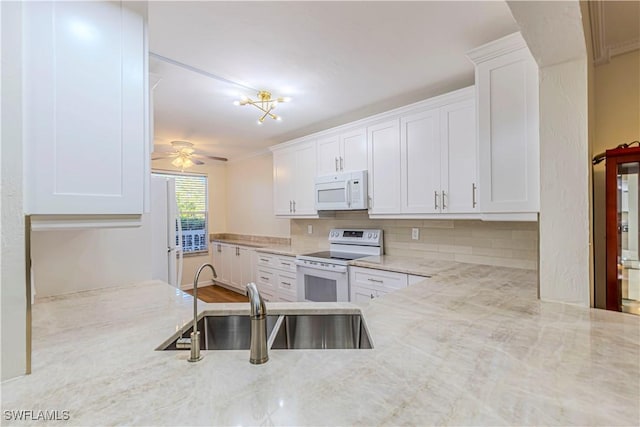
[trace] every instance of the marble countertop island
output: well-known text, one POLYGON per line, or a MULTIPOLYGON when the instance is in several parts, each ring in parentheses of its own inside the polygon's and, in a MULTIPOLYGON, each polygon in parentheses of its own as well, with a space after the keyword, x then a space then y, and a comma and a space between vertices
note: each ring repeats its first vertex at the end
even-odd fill
MULTIPOLYGON (((429 279, 361 306, 375 348, 368 350, 273 350, 265 365, 250 365, 248 351, 203 351, 204 359, 197 363, 187 363, 188 351, 154 351, 191 317, 192 297, 161 282, 149 282, 124 288, 113 288, 46 299, 33 305, 33 374, 2 383, 3 425, 46 425, 41 421, 7 421, 4 410, 69 411, 69 420, 47 423, 58 425, 503 425, 637 425, 640 421, 640 317, 536 300, 535 271, 466 265, 462 268, 441 268, 429 279)), ((306 303, 268 303, 267 310, 320 308, 354 309, 350 304, 317 306, 306 303)), ((199 310, 248 312, 248 304, 199 304, 199 310)))

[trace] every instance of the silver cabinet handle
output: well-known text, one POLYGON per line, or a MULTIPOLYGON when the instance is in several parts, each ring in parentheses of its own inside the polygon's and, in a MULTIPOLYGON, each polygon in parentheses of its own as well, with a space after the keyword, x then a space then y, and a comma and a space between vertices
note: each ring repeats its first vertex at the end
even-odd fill
POLYGON ((446 194, 446 193, 443 189, 442 194, 442 209, 446 209, 447 208, 445 200, 446 194))
POLYGON ((374 299, 374 296, 372 292, 370 295, 371 300, 372 299, 374 299))
POLYGON ((295 214, 296 210, 296 202, 294 199, 293 204, 293 211, 295 214))
POLYGON ((438 202, 438 192, 436 191, 434 191, 434 209, 437 210, 439 209, 438 202))
POLYGON ((475 183, 472 183, 472 208, 475 208, 477 204, 476 199, 476 192, 477 188, 475 183))
POLYGON ((289 203, 290 205, 290 214, 292 211, 292 202, 290 199, 289 203))
POLYGON ((286 266, 290 266, 291 264, 290 263, 286 263, 282 262, 281 264, 286 266))
POLYGON ((260 278, 263 280, 267 281, 270 280, 266 277, 261 276, 260 278))
POLYGON ((261 258, 259 259, 263 262, 269 262, 269 260, 267 259, 261 258))
POLYGON ((385 283, 382 280, 372 279, 373 278, 368 278, 369 281, 379 283, 385 283))
POLYGON ((292 287, 291 283, 287 282, 281 282, 281 283, 290 287, 291 285, 292 287))
POLYGON ((343 168, 343 159, 344 158, 340 157, 340 169, 342 172, 343 168))
POLYGON ((338 169, 338 159, 337 157, 333 158, 335 159, 335 170, 337 173, 338 169))

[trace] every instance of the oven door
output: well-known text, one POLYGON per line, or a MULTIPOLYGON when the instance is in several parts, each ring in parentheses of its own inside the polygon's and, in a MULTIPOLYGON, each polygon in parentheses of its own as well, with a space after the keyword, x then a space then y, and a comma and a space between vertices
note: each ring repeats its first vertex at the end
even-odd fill
POLYGON ((343 266, 325 267, 306 264, 302 265, 298 264, 297 269, 297 289, 299 301, 324 302, 349 302, 349 297, 348 270, 347 266, 343 266))

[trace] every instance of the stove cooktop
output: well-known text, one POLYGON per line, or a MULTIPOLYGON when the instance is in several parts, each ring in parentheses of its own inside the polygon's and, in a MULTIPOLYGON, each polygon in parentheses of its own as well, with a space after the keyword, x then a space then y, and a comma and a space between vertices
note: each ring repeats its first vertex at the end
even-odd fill
POLYGON ((345 261, 349 261, 366 257, 371 256, 367 254, 348 253, 342 252, 321 251, 323 252, 318 252, 301 255, 307 258, 314 258, 336 260, 345 261))

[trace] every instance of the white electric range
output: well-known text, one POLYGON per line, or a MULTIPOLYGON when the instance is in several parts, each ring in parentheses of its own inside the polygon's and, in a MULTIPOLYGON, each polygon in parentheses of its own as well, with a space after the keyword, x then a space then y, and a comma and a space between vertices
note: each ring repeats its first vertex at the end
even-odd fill
POLYGON ((330 302, 348 302, 350 293, 348 262, 360 258, 383 254, 383 231, 378 229, 332 229, 329 233, 329 239, 330 246, 329 251, 318 252, 296 256, 297 272, 297 292, 299 301, 330 302))

